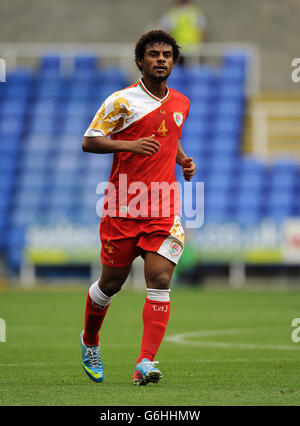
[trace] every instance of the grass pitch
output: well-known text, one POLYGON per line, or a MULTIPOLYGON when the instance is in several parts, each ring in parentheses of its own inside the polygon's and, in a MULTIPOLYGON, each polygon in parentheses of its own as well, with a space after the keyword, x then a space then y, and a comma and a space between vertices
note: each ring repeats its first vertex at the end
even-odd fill
POLYGON ((46 287, 33 290, 9 290, 0 292, 0 317, 5 319, 7 328, 7 341, 0 344, 0 405, 88 405, 107 406, 160 405, 173 406, 196 405, 300 405, 300 342, 294 344, 291 339, 293 318, 300 317, 300 291, 277 291, 186 289, 176 289, 171 292, 171 314, 165 338, 156 358, 160 361, 159 367, 164 375, 159 385, 151 384, 144 387, 135 387, 132 383, 133 370, 139 351, 142 333, 142 312, 145 294, 123 289, 113 300, 104 323, 101 335, 102 348, 101 352, 105 371, 105 381, 99 384, 90 381, 82 369, 79 336, 83 326, 83 317, 87 288, 46 287))

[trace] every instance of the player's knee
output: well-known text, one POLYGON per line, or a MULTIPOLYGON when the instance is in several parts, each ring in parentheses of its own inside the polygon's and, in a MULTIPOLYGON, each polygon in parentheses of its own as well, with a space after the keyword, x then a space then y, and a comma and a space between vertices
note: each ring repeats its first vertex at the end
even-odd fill
POLYGON ((168 273, 166 272, 161 272, 161 273, 154 274, 156 273, 151 274, 148 280, 148 284, 147 282, 148 287, 158 289, 169 289, 170 285, 170 277, 168 273))
POLYGON ((104 294, 110 297, 117 293, 121 290, 123 283, 123 282, 116 280, 107 280, 103 281, 99 280, 99 284, 98 282, 99 287, 104 294))

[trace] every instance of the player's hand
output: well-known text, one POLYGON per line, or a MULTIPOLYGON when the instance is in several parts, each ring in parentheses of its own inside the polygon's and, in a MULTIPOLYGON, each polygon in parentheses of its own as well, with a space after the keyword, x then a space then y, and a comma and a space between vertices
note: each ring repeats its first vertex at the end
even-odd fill
POLYGON ((130 151, 134 154, 151 156, 159 151, 159 148, 161 144, 155 139, 154 138, 154 133, 152 136, 146 137, 141 138, 135 141, 130 142, 130 151))
POLYGON ((194 163, 192 158, 191 157, 189 158, 184 158, 182 161, 181 165, 183 173, 183 175, 186 181, 190 181, 195 173, 196 171, 196 164, 194 163))

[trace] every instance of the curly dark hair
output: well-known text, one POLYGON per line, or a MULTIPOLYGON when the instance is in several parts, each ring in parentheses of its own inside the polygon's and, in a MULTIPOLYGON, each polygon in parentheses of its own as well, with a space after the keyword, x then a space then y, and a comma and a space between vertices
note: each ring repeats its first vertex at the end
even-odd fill
POLYGON ((152 30, 147 33, 142 35, 136 44, 135 49, 135 60, 136 64, 140 70, 142 70, 138 63, 144 56, 145 51, 148 44, 160 43, 162 42, 171 45, 173 49, 173 54, 174 64, 177 62, 180 56, 180 47, 177 43, 175 39, 168 33, 162 30, 152 30))

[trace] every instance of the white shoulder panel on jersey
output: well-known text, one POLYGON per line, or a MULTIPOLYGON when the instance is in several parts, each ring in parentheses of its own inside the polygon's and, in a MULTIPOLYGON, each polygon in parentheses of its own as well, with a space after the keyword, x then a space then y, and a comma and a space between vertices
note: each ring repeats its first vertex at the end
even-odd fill
POLYGON ((156 109, 160 106, 162 100, 151 96, 145 90, 140 82, 136 85, 114 93, 106 99, 96 114, 90 126, 84 135, 89 137, 98 136, 108 136, 119 132, 125 129, 135 122, 156 109))

